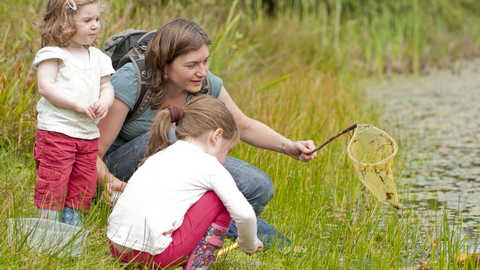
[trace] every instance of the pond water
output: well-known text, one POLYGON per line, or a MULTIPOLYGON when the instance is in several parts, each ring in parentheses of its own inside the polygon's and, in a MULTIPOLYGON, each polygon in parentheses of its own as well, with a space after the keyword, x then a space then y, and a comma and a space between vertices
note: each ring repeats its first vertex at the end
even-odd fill
POLYGON ((431 75, 419 77, 413 76, 382 83, 370 88, 368 92, 369 97, 383 103, 382 121, 375 126, 386 131, 399 142, 399 156, 407 157, 403 174, 397 173, 396 181, 400 199, 404 208, 417 210, 421 213, 439 211, 447 210, 448 217, 453 221, 462 220, 463 234, 458 237, 471 238, 471 247, 467 252, 480 252, 475 240, 480 233, 480 60, 455 64, 455 74, 450 70, 435 71, 431 75))

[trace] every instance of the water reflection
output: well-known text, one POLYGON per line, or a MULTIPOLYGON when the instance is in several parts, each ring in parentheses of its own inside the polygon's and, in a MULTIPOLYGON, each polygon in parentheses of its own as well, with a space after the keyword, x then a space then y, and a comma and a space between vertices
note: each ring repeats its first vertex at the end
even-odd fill
POLYGON ((453 75, 448 71, 440 71, 426 77, 413 77, 377 86, 369 91, 372 97, 379 100, 384 106, 382 121, 378 126, 388 132, 400 143, 399 158, 407 161, 403 175, 396 175, 396 182, 403 207, 426 215, 428 211, 446 211, 449 221, 461 221, 463 233, 455 236, 473 246, 468 252, 479 252, 477 241, 480 227, 480 107, 477 103, 480 98, 480 83, 477 72, 480 62, 464 63, 461 75, 453 75))

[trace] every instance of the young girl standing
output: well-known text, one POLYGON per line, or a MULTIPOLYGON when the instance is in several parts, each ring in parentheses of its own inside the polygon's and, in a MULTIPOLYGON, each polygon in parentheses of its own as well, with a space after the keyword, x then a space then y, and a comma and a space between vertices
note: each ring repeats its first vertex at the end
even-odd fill
POLYGON ((34 204, 38 209, 40 217, 58 220, 71 225, 82 226, 80 209, 90 210, 90 202, 96 188, 96 158, 98 151, 98 143, 99 131, 97 125, 100 119, 104 118, 113 102, 114 94, 109 75, 114 73, 110 59, 99 50, 93 47, 101 29, 101 5, 99 0, 49 0, 43 20, 38 25, 38 31, 42 38, 42 49, 37 52, 33 65, 37 70, 38 91, 43 96, 38 103, 37 130, 34 151, 37 173, 37 183, 35 189, 34 204))
POLYGON ((251 255, 263 247, 256 234, 256 217, 252 207, 238 189, 232 177, 222 165, 225 161, 227 155, 239 140, 239 133, 233 116, 222 102, 210 96, 202 96, 194 99, 182 108, 175 106, 158 113, 151 128, 151 135, 144 162, 133 175, 128 184, 116 203, 108 221, 107 237, 111 240, 111 253, 126 262, 132 261, 141 263, 149 267, 171 267, 179 265, 190 253, 190 257, 185 269, 207 269, 215 259, 217 251, 221 247, 232 218, 236 221, 239 234, 239 249, 251 255), (174 123, 177 127, 175 131, 178 140, 174 145, 168 138, 169 127, 174 123))

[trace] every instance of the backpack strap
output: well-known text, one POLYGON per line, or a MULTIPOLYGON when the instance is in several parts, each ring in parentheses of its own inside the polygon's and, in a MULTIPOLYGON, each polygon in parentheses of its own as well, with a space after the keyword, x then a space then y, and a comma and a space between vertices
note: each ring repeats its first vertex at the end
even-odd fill
POLYGON ((148 82, 145 75, 145 59, 136 59, 132 57, 131 61, 134 65, 137 72, 137 78, 138 84, 136 101, 132 111, 128 113, 126 118, 125 123, 131 122, 143 114, 150 104, 151 103, 152 95, 151 91, 147 89, 148 82))

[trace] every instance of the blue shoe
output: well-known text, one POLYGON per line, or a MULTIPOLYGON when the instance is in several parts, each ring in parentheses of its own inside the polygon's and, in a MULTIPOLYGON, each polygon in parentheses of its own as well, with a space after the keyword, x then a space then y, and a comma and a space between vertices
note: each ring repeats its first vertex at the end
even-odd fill
POLYGON ((238 238, 238 234, 235 221, 233 219, 232 221, 229 228, 226 236, 234 240, 236 240, 238 238))
MULTIPOLYGON (((262 242, 264 246, 263 251, 267 250, 276 244, 278 249, 280 249, 291 245, 292 244, 291 240, 286 237, 286 236, 279 232, 265 221, 257 217, 257 236, 262 242)), ((233 220, 226 235, 231 238, 236 240, 238 238, 238 234, 235 222, 233 220)))

